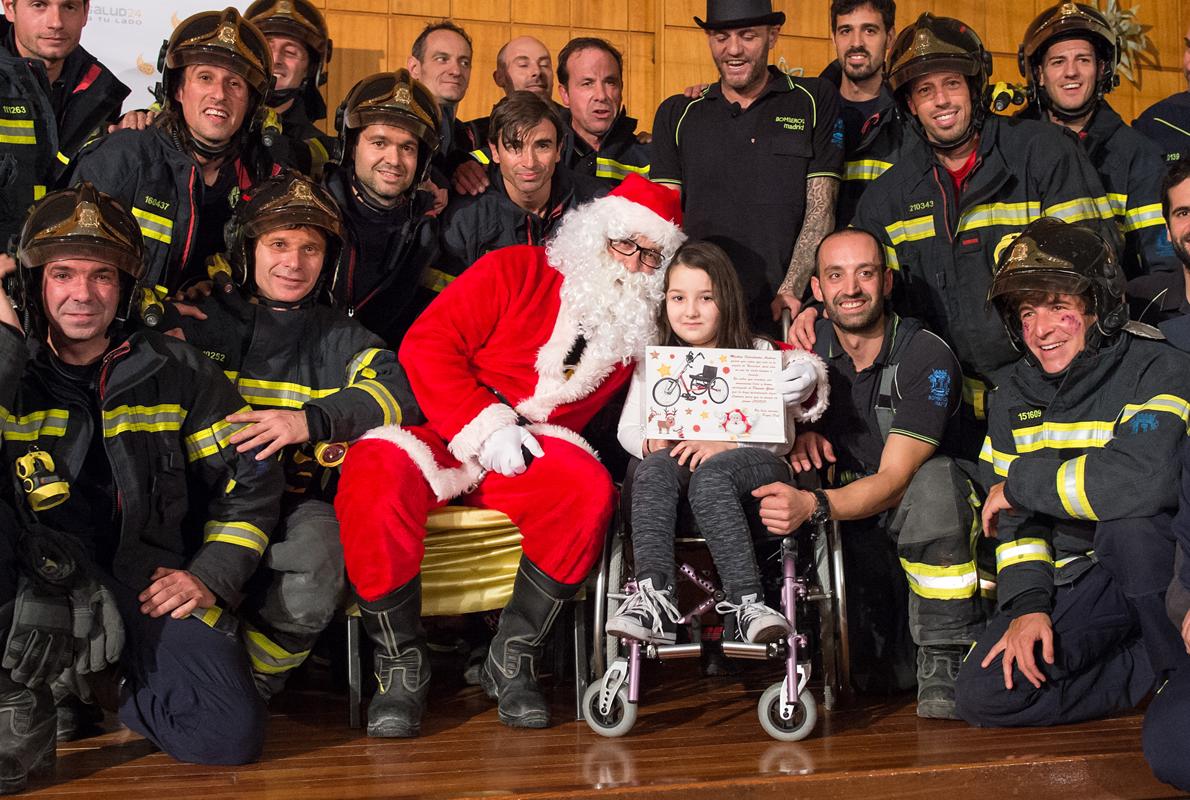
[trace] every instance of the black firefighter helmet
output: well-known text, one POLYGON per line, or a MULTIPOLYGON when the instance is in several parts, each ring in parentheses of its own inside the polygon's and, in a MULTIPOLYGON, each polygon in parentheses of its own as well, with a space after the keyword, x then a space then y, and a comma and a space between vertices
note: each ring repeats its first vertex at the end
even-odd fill
POLYGON ((916 78, 939 72, 956 72, 966 77, 970 88, 972 107, 972 122, 965 135, 944 149, 953 149, 965 143, 980 129, 987 112, 986 96, 992 69, 992 57, 974 30, 959 20, 924 12, 913 23, 898 34, 885 65, 886 79, 904 114, 920 131, 920 124, 907 108, 906 99, 910 86, 916 78))
POLYGON ((48 193, 32 207, 21 229, 16 254, 18 262, 12 299, 27 333, 42 329, 45 320, 41 318, 41 269, 50 262, 68 259, 86 259, 113 265, 120 273, 121 293, 115 323, 122 326, 132 315, 139 285, 146 273, 142 233, 134 218, 118 201, 85 181, 74 187, 48 193))
POLYGON ((327 246, 320 277, 301 305, 319 299, 345 250, 341 212, 329 192, 306 176, 294 170, 289 170, 260 183, 238 204, 232 219, 227 226, 225 238, 232 282, 251 294, 257 294, 254 253, 256 240, 261 236, 277 229, 304 226, 320 229, 327 237, 327 246))
POLYGON ((409 130, 419 141, 417 171, 411 189, 415 189, 423 180, 428 169, 431 157, 438 148, 441 116, 437 102, 425 86, 413 78, 407 69, 402 68, 392 72, 378 73, 364 78, 350 90, 336 113, 336 128, 339 138, 338 151, 340 163, 348 166, 359 131, 373 124, 387 124, 409 130))
POLYGON ((1120 58, 1120 51, 1117 33, 1099 10, 1085 3, 1062 2, 1047 9, 1037 16, 1025 31, 1024 39, 1018 49, 1018 69, 1027 82, 1027 91, 1030 102, 1037 102, 1061 120, 1079 119, 1118 84, 1117 70, 1120 58), (1097 56, 1099 72, 1094 92, 1083 107, 1063 112, 1053 107, 1046 92, 1037 84, 1041 62, 1051 44, 1068 39, 1083 39, 1090 42, 1097 56))
POLYGON ((325 102, 318 90, 327 80, 327 71, 333 54, 333 45, 322 13, 308 0, 255 0, 244 13, 244 17, 259 28, 266 38, 274 36, 285 36, 300 42, 305 46, 309 54, 309 64, 302 84, 294 90, 274 91, 271 98, 272 105, 277 106, 289 98, 285 95, 289 92, 300 95, 304 101, 306 111, 311 120, 323 119, 326 113, 325 102))

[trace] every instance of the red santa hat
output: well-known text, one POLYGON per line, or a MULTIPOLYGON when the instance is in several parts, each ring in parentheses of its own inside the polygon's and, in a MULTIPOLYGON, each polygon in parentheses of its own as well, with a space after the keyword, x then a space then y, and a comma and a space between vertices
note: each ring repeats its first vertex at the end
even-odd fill
POLYGON ((682 215, 680 193, 634 173, 630 174, 604 198, 595 202, 615 208, 613 215, 618 222, 631 228, 633 232, 647 237, 668 254, 672 254, 686 238, 681 231, 682 215))

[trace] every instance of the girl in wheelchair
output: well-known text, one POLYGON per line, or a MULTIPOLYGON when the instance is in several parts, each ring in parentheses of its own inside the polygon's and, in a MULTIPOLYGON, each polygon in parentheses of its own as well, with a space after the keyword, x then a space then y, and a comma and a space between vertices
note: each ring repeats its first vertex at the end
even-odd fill
MULTIPOLYGON (((754 489, 773 482, 792 480, 786 456, 791 444, 646 439, 642 404, 647 403, 644 364, 638 362, 619 424, 618 439, 629 454, 641 460, 631 482, 631 533, 637 589, 606 624, 607 633, 652 644, 674 644, 679 613, 672 599, 675 574, 674 538, 680 502, 687 500, 719 575, 727 599, 716 607, 721 614, 735 612, 740 639, 753 644, 780 641, 791 632, 785 615, 765 604, 757 561, 743 504, 754 489)), ((825 366, 813 353, 789 350, 749 331, 742 287, 727 253, 711 242, 687 242, 675 255, 666 273, 664 302, 658 313, 658 345, 701 348, 785 350, 784 367, 773 378, 787 410, 787 433, 792 443, 794 421, 814 421, 824 412, 828 393, 825 366)))

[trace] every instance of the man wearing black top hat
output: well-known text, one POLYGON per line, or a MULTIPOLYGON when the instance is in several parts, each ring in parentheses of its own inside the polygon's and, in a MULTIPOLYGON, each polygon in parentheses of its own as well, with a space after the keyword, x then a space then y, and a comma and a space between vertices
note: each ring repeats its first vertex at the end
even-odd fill
POLYGON ((834 209, 843 167, 843 131, 838 119, 838 91, 823 79, 789 77, 767 63, 786 15, 772 10, 771 0, 707 0, 707 20, 694 19, 704 30, 721 79, 693 99, 678 94, 665 100, 658 110, 653 130, 651 178, 682 191, 687 233, 693 238, 710 239, 725 248, 740 273, 753 326, 770 329, 784 307, 796 311, 813 266, 817 244, 834 226, 834 209))

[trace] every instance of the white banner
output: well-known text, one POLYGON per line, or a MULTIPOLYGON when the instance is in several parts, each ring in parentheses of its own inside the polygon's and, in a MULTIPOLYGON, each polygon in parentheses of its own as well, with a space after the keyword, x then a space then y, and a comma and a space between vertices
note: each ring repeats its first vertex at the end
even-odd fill
POLYGON ((200 11, 221 10, 231 5, 243 12, 253 0, 128 0, 105 0, 90 3, 89 19, 82 33, 81 44, 133 91, 123 105, 125 110, 147 107, 152 101, 152 88, 162 79, 156 65, 162 44, 168 38, 177 24, 191 15, 200 11))

